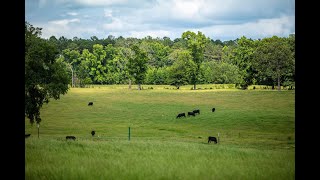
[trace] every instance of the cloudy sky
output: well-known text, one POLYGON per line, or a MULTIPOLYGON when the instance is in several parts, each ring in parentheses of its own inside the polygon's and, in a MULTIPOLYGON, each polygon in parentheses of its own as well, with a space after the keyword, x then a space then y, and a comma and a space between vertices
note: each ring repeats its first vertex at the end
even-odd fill
POLYGON ((201 31, 208 37, 215 40, 219 39, 223 41, 228 40, 233 40, 242 36, 254 39, 269 37, 274 35, 284 37, 295 32, 295 0, 25 0, 25 20, 34 26, 43 28, 42 33, 42 38, 48 38, 53 35, 58 38, 64 36, 71 39, 75 37, 86 39, 96 35, 99 39, 106 38, 110 35, 117 36, 142 38, 147 36, 158 37, 169 37, 173 40, 176 38, 180 38, 182 33, 189 30, 194 32, 201 31))

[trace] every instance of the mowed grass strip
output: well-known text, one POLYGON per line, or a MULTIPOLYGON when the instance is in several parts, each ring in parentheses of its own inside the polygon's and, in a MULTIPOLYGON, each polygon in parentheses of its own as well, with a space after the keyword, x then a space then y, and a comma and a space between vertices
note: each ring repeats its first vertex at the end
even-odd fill
POLYGON ((26 179, 294 179, 295 130, 294 123, 294 91, 243 90, 178 90, 157 88, 138 91, 133 89, 129 90, 126 86, 120 87, 106 86, 91 88, 73 88, 58 100, 53 100, 41 109, 40 139, 36 138, 38 130, 35 125, 31 126, 26 118, 25 129, 26 133, 31 133, 31 137, 26 140, 26 179), (191 111, 195 109, 200 109, 200 114, 194 117, 176 118, 178 113, 191 111), (207 144, 207 136, 219 136, 220 144, 207 144), (66 135, 73 135, 77 137, 76 141, 66 141, 66 135), (128 126, 131 130, 131 140, 128 142, 128 126), (95 137, 90 136, 91 129, 96 131, 95 137), (88 101, 94 101, 93 106, 88 106, 88 101), (216 108, 216 112, 211 112, 212 107, 216 108))

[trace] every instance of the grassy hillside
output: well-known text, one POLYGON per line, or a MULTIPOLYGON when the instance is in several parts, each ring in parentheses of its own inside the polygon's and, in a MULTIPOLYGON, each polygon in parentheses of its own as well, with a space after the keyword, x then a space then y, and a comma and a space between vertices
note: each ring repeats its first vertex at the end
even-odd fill
POLYGON ((295 160, 294 91, 251 90, 221 89, 210 89, 209 85, 199 90, 193 91, 188 87, 182 87, 179 91, 169 86, 144 86, 143 91, 128 90, 127 86, 96 86, 92 88, 73 88, 58 101, 53 100, 41 110, 41 116, 43 120, 40 127, 40 138, 38 139, 36 126, 31 126, 26 119, 25 131, 32 134, 30 138, 26 139, 26 179, 294 179, 295 172, 295 160), (200 114, 194 117, 176 118, 178 113, 191 111, 195 109, 200 109, 200 114), (207 144, 207 136, 219 136, 220 144, 207 144), (77 141, 65 141, 65 135, 73 135, 77 137, 77 141), (128 127, 131 127, 131 140, 128 142, 128 127), (91 129, 96 131, 95 137, 90 136, 91 129), (87 106, 89 101, 94 101, 94 106, 87 106), (215 112, 210 112, 213 107, 217 108, 215 112))

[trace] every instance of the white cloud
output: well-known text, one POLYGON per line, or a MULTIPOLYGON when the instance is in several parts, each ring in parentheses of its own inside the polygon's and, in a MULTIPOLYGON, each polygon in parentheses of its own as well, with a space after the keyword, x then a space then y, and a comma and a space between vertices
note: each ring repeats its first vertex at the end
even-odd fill
POLYGON ((178 18, 182 18, 186 19, 195 18, 201 9, 203 1, 201 0, 200 1, 194 0, 174 0, 172 3, 172 5, 170 11, 171 14, 178 18))
POLYGON ((124 4, 128 2, 128 0, 75 0, 75 2, 83 5, 90 6, 106 6, 116 4, 124 4))
POLYGON ((74 19, 66 19, 51 21, 49 21, 49 24, 55 24, 56 25, 65 26, 71 23, 76 22, 80 22, 80 20, 76 18, 74 19))
POLYGON ((134 13, 136 17, 144 21, 151 22, 155 22, 167 20, 169 22, 173 23, 181 21, 188 22, 191 24, 196 23, 194 24, 207 23, 216 24, 221 23, 228 24, 236 22, 243 22, 248 19, 251 20, 253 19, 279 16, 281 11, 282 12, 290 13, 294 12, 294 2, 291 0, 281 1, 283 0, 270 0, 266 1, 246 0, 238 1, 240 0, 180 0, 162 1, 158 0, 158 3, 155 3, 152 7, 148 8, 137 9, 134 13))
POLYGON ((79 13, 74 12, 69 12, 66 14, 73 16, 79 15, 77 14, 79 13))
POLYGON ((258 38, 273 36, 273 35, 282 36, 287 35, 293 33, 292 30, 294 30, 295 23, 294 20, 294 16, 283 16, 279 18, 267 19, 261 19, 254 22, 249 22, 241 24, 225 25, 219 25, 206 27, 197 29, 193 29, 193 31, 198 31, 198 30, 202 32, 207 36, 212 37, 225 37, 230 36, 228 37, 233 37, 233 39, 242 37, 243 36, 254 38, 260 37, 258 38))
POLYGON ((169 37, 170 35, 171 37, 171 33, 170 31, 162 30, 147 30, 145 31, 129 31, 128 33, 128 37, 132 37, 143 38, 149 36, 153 37, 154 38, 158 38, 156 37, 163 38, 165 36, 169 37))
POLYGON ((112 22, 111 23, 107 23, 103 24, 103 28, 106 30, 111 31, 119 31, 121 32, 126 31, 130 31, 130 30, 138 28, 138 25, 136 25, 129 23, 125 22, 125 21, 118 18, 112 18, 112 22))
POLYGON ((244 35, 248 37, 261 38, 264 36, 279 35, 278 36, 286 35, 295 31, 294 22, 294 0, 270 0, 266 1, 246 0, 165 0, 154 0, 150 1, 144 0, 54 0, 50 1, 44 0, 32 1, 27 0, 26 20, 35 25, 40 24, 43 29, 43 34, 50 35, 70 37, 78 36, 84 38, 89 38, 94 35, 100 38, 104 38, 98 35, 107 36, 106 32, 116 36, 133 37, 145 37, 149 35, 153 37, 162 37, 166 36, 172 39, 180 37, 183 32, 189 30, 200 31, 210 38, 216 38, 228 40, 238 38, 244 35), (65 19, 70 16, 74 19, 65 19), (60 19, 52 21, 47 19, 60 19))
POLYGON ((84 38, 82 37, 85 35, 89 36, 88 37, 96 35, 98 37, 102 36, 101 35, 97 28, 93 27, 89 27, 75 26, 72 24, 60 24, 52 23, 48 22, 50 23, 40 24, 35 24, 36 27, 45 27, 42 31, 42 37, 45 38, 51 38, 49 37, 54 36, 57 38, 63 36, 67 38, 71 39, 74 37, 84 38))
POLYGON ((112 10, 104 9, 104 16, 107 17, 112 17, 112 10))

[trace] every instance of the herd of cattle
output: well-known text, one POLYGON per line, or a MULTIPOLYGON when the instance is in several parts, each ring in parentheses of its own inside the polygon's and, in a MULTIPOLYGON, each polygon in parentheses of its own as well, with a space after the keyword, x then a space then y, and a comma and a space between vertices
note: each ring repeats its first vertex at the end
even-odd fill
MULTIPOLYGON (((189 117, 190 116, 195 116, 196 114, 200 114, 200 110, 199 109, 195 109, 197 110, 194 110, 190 112, 187 113, 189 117)), ((176 118, 186 117, 186 114, 184 113, 179 113, 176 118)), ((215 108, 212 108, 212 112, 215 112, 215 108)))
MULTIPOLYGON (((190 112, 188 112, 188 116, 195 116, 196 114, 200 114, 200 110, 199 109, 195 109, 197 110, 194 110, 190 112)), ((215 142, 216 145, 218 142, 216 137, 210 136, 208 138, 208 143, 212 142, 211 141, 215 142)), ((74 136, 66 136, 66 140, 76 140, 76 137, 74 136)), ((186 117, 186 114, 184 113, 179 113, 176 118, 185 117, 186 117)), ((30 136, 31 134, 25 134, 25 138, 31 137, 30 136)), ((91 135, 93 136, 95 135, 95 131, 93 131, 95 130, 91 131, 91 135)), ((88 105, 89 106, 93 106, 93 102, 89 102, 88 105)), ((212 108, 212 112, 215 112, 215 108, 212 108)))

